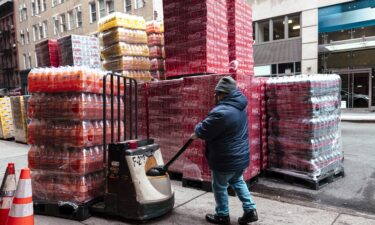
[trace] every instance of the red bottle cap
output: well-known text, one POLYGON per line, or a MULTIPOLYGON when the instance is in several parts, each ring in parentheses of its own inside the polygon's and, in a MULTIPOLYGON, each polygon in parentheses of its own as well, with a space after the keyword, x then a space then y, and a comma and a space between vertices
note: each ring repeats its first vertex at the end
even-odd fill
POLYGON ((131 140, 130 142, 129 140, 129 145, 130 149, 137 149, 137 141, 135 140, 131 140))
POLYGON ((8 174, 15 174, 15 170, 14 163, 8 163, 8 168, 7 166, 8 174))

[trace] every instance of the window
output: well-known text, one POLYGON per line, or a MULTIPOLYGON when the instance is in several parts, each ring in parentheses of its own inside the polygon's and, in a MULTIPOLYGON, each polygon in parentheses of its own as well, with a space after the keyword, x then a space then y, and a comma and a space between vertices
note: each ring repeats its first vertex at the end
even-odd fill
POLYGON ((27 63, 27 58, 26 54, 23 54, 23 58, 24 66, 25 69, 28 68, 27 63))
POLYGON ((269 32, 270 34, 269 25, 269 20, 261 22, 258 23, 258 37, 259 43, 266 42, 270 41, 269 32))
POLYGON ((41 6, 42 8, 41 0, 36 0, 37 12, 38 15, 41 11, 42 13, 41 6))
POLYGON ((99 14, 100 18, 102 18, 106 15, 105 12, 105 4, 104 0, 99 0, 99 14))
POLYGON ((66 31, 66 19, 65 14, 61 14, 60 17, 60 32, 62 33, 66 31))
POLYGON ((58 4, 58 0, 52 0, 52 7, 56 6, 58 4))
POLYGON ((77 28, 82 27, 82 16, 81 7, 79 6, 75 8, 76 14, 76 26, 77 28))
POLYGON ((33 40, 34 42, 37 41, 37 37, 38 33, 37 34, 38 31, 36 25, 34 25, 33 28, 33 40))
POLYGON ((53 22, 52 20, 53 25, 54 35, 57 35, 58 34, 58 30, 59 24, 57 16, 53 16, 53 22))
POLYGON ((24 21, 28 19, 27 13, 27 9, 25 3, 22 10, 23 14, 23 19, 24 21))
POLYGON ((30 40, 29 31, 27 27, 26 38, 26 44, 29 44, 30 42, 30 40))
POLYGON ((39 40, 40 40, 44 38, 43 27, 42 23, 39 23, 39 40))
POLYGON ((36 15, 36 7, 35 0, 32 0, 32 4, 31 2, 32 6, 32 16, 36 15))
POLYGON ((35 61, 35 67, 38 67, 38 61, 37 54, 35 51, 34 55, 35 61))
POLYGON ((288 16, 288 36, 289 38, 298 37, 300 36, 301 25, 300 24, 300 17, 299 15, 296 15, 292 16, 288 16))
POLYGON ((47 21, 44 21, 42 25, 43 29, 43 37, 46 38, 48 37, 48 25, 47 21))
POLYGON ((27 68, 31 68, 32 66, 31 54, 29 53, 28 52, 28 57, 29 67, 27 68))
POLYGON ((42 0, 42 9, 43 13, 45 10, 46 12, 47 6, 46 0, 42 0))
POLYGON ((22 30, 21 29, 20 37, 22 46, 23 45, 25 44, 25 36, 22 30))
POLYGON ((135 0, 135 9, 143 8, 145 4, 144 0, 135 0))
POLYGON ((114 12, 115 11, 114 8, 114 1, 112 0, 107 0, 106 5, 107 3, 107 10, 108 14, 110 14, 114 12))
POLYGON ((285 30, 284 26, 285 22, 285 17, 280 17, 282 18, 278 18, 272 19, 273 23, 273 40, 277 40, 284 39, 285 37, 285 30))
POLYGON ((301 72, 301 62, 288 62, 290 63, 285 63, 275 64, 271 65, 271 71, 272 75, 291 75, 300 74, 301 72))
POLYGON ((96 22, 97 20, 96 5, 96 3, 94 2, 90 3, 89 2, 90 14, 90 23, 96 22))
POLYGON ((72 30, 74 25, 73 21, 74 19, 73 15, 73 11, 69 11, 67 14, 67 21, 68 19, 67 28, 68 30, 72 30))
POLYGON ((19 19, 21 23, 23 20, 23 12, 21 8, 19 10, 19 19))
POLYGON ((131 0, 124 0, 124 12, 127 13, 131 13, 132 8, 131 4, 131 0))
POLYGON ((283 74, 290 75, 294 74, 294 63, 283 63, 278 65, 278 74, 283 74))

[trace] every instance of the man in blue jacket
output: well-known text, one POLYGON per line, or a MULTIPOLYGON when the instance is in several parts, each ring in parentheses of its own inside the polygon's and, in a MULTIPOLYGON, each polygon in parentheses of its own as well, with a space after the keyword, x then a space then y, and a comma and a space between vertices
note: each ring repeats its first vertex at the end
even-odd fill
POLYGON ((204 120, 195 127, 195 131, 192 135, 193 139, 199 138, 206 141, 206 155, 210 169, 212 170, 212 185, 216 203, 215 214, 206 214, 206 221, 216 224, 230 224, 230 220, 228 204, 228 196, 227 189, 229 184, 234 189, 237 195, 242 202, 244 212, 243 216, 238 219, 238 224, 246 224, 258 220, 256 206, 248 189, 246 184, 243 179, 243 172, 249 165, 250 158, 249 155, 248 126, 247 114, 246 110, 247 104, 247 100, 240 90, 237 89, 235 80, 230 76, 221 78, 215 89, 215 95, 216 105, 204 120))

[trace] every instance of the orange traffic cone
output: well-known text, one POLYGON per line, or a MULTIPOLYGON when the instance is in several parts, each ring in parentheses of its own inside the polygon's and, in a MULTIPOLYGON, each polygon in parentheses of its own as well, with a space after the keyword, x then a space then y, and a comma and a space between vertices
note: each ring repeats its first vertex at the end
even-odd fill
POLYGON ((16 180, 14 163, 9 163, 5 173, 3 181, 0 190, 0 225, 5 225, 8 218, 8 216, 12 203, 13 198, 16 190, 16 180))
POLYGON ((6 224, 9 225, 34 225, 34 215, 33 210, 32 191, 31 184, 30 169, 26 168, 21 170, 21 172, 15 195, 13 199, 13 203, 9 215, 8 220, 6 224))

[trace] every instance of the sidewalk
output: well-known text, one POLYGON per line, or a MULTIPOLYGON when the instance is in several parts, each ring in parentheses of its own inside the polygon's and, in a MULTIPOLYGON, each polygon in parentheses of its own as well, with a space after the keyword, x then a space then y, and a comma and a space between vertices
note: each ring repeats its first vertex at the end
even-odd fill
POLYGON ((371 123, 375 122, 375 111, 370 112, 370 111, 362 109, 342 109, 341 112, 341 121, 350 122, 354 122, 371 123))
MULTIPOLYGON (((254 193, 254 199, 257 204, 259 217, 259 221, 251 224, 258 225, 322 225, 371 225, 375 224, 375 215, 361 214, 354 212, 349 213, 337 208, 327 208, 311 205, 307 203, 288 203, 278 200, 272 200, 254 193)), ((156 220, 145 223, 152 225, 191 225, 210 224, 205 221, 204 217, 206 213, 212 213, 215 207, 213 194, 193 189, 181 187, 181 181, 173 181, 173 185, 175 190, 175 196, 176 200, 175 207, 172 213, 156 220)), ((137 224, 132 223, 94 217, 82 222, 78 222, 55 218, 36 215, 35 225, 63 225, 67 224, 78 225, 116 225, 137 224)), ((236 197, 230 197, 229 204, 230 204, 232 224, 238 224, 237 219, 242 213, 241 202, 236 197)))

